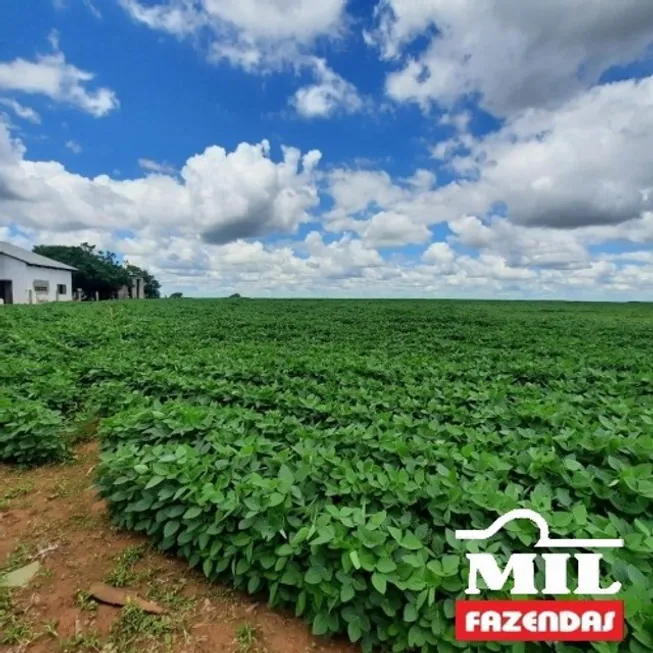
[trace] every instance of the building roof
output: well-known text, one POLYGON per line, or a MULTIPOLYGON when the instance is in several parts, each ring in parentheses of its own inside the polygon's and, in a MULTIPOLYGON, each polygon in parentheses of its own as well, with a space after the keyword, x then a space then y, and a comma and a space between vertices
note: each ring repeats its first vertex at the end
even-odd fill
POLYGON ((4 241, 0 241, 0 254, 4 254, 8 256, 22 261, 29 265, 34 266, 75 271, 76 268, 52 259, 18 247, 4 241))

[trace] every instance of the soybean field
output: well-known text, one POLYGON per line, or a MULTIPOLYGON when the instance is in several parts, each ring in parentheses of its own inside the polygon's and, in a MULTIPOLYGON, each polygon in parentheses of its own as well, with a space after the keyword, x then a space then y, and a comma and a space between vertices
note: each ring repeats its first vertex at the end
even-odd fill
MULTIPOLYGON (((307 622, 315 635, 344 637, 367 651, 557 651, 653 651, 653 304, 395 300, 270 300, 242 299, 122 301, 0 308, 0 462, 15 467, 69 465, 82 439, 97 438, 101 452, 92 479, 114 525, 145 537, 155 547, 185 561, 213 583, 226 585, 307 622), (625 548, 605 551, 604 576, 621 582, 626 609, 626 638, 622 643, 478 645, 455 641, 454 601, 465 597, 468 575, 465 553, 479 547, 453 538, 456 529, 485 529, 500 515, 517 508, 532 508, 547 518, 553 537, 625 539, 625 548)), ((505 560, 512 552, 528 551, 539 535, 531 521, 521 519, 496 534, 485 548, 505 560)), ((510 599, 509 586, 489 597, 510 599)))

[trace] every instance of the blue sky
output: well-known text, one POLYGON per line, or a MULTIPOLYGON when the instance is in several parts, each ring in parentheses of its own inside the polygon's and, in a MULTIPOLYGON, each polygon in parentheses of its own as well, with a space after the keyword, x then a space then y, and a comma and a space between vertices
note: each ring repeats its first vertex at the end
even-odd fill
POLYGON ((649 299, 653 288, 653 216, 649 194, 653 186, 653 8, 639 0, 578 0, 588 11, 561 1, 462 3, 340 0, 142 0, 4 0, 0 28, 0 238, 28 248, 39 243, 95 242, 155 272, 166 290, 201 296, 238 291, 254 295, 298 296, 548 297, 591 299, 649 299))
MULTIPOLYGON (((64 10, 56 10, 53 3, 32 1, 34 12, 25 11, 22 2, 9 2, 9 20, 0 25, 3 59, 33 58, 36 53, 49 51, 48 36, 56 29, 67 60, 84 63, 83 68, 96 74, 98 84, 117 90, 121 109, 99 121, 63 106, 53 107, 51 138, 61 139, 57 159, 86 175, 109 173, 116 167, 123 176, 139 174, 137 160, 143 156, 181 166, 188 157, 215 143, 231 150, 243 141, 255 143, 267 138, 275 148, 291 143, 302 150, 319 148, 330 166, 365 159, 378 162, 392 174, 409 176, 416 164, 433 165, 424 143, 447 137, 453 130, 434 121, 424 121, 417 106, 390 106, 365 116, 348 114, 329 121, 301 120, 288 108, 288 98, 297 87, 310 82, 310 72, 274 72, 263 75, 249 75, 225 62, 210 66, 193 46, 135 23, 117 3, 102 4, 102 20, 95 17, 81 0, 66 2, 64 10), (66 150, 65 143, 72 137, 89 145, 78 157, 66 150)), ((384 66, 364 43, 361 33, 354 30, 346 46, 324 44, 322 48, 334 70, 344 75, 379 108, 384 102, 384 66)), ((53 156, 53 145, 42 140, 43 128, 26 126, 35 141, 29 148, 36 158, 53 156)), ((370 20, 372 4, 359 2, 351 4, 361 22, 370 20)), ((34 97, 29 104, 45 116, 52 103, 48 98, 34 97)), ((484 129, 486 121, 480 120, 476 126, 484 129)))

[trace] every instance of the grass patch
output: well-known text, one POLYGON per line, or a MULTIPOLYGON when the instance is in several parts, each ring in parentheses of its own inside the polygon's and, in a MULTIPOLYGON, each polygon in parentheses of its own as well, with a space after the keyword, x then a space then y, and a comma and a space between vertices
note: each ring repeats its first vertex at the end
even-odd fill
POLYGON ((33 556, 32 553, 32 547, 27 544, 20 544, 13 550, 9 554, 4 564, 0 566, 0 575, 6 573, 13 571, 29 564, 33 556))
POLYGON ((79 651, 93 651, 98 653, 112 650, 106 648, 103 644, 101 637, 97 631, 92 630, 86 633, 78 633, 71 637, 60 640, 59 645, 61 653, 76 653, 79 651))
POLYGON ((176 582, 163 578, 155 578, 148 584, 146 597, 150 600, 159 604, 176 613, 184 613, 188 612, 194 608, 196 604, 196 599, 191 597, 184 596, 183 591, 186 586, 186 581, 182 579, 176 582))
POLYGON ((8 508, 10 503, 13 499, 25 496, 34 490, 34 484, 30 481, 24 481, 6 491, 0 498, 0 511, 8 508))
POLYGON ((112 570, 106 575, 105 580, 108 584, 117 587, 126 587, 139 581, 144 576, 134 571, 134 567, 143 557, 147 548, 146 545, 129 546, 121 552, 116 558, 116 564, 112 570))
POLYGON ((30 624, 23 619, 20 619, 14 616, 10 616, 7 620, 2 622, 2 629, 0 632, 0 643, 7 645, 28 644, 34 640, 35 635, 30 624))
POLYGON ((58 623, 57 619, 50 619, 44 621, 42 626, 43 630, 43 635, 48 636, 55 638, 59 637, 57 629, 58 623))
POLYGON ((112 625, 110 641, 120 653, 135 650, 143 650, 145 643, 154 641, 170 648, 175 629, 175 625, 169 617, 151 615, 146 613, 136 605, 129 602, 126 606, 122 608, 118 617, 112 625))
POLYGON ((97 526, 101 518, 100 516, 86 513, 76 513, 71 516, 68 521, 71 526, 77 529, 86 530, 91 530, 97 526))
POLYGON ((70 485, 71 485, 69 481, 60 481, 55 484, 53 488, 53 493, 48 497, 52 499, 59 498, 67 498, 70 494, 70 485))
POLYGON ((238 649, 238 653, 264 653, 264 648, 261 647, 260 642, 260 633, 256 626, 247 623, 240 626, 236 632, 236 638, 238 649))
POLYGON ((0 587, 0 644, 12 646, 15 645, 26 645, 35 639, 36 636, 30 623, 20 615, 18 614, 12 601, 10 590, 7 588, 0 587))
POLYGON ((77 590, 75 598, 75 604, 83 611, 92 612, 96 612, 98 606, 97 602, 93 599, 90 593, 84 590, 77 590))

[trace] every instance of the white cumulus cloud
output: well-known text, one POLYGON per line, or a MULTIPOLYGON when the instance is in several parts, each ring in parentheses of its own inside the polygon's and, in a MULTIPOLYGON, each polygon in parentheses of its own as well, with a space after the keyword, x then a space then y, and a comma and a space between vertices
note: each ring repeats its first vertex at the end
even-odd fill
POLYGON ((257 144, 241 143, 232 153, 215 145, 188 159, 177 178, 163 174, 120 180, 104 175, 91 178, 69 172, 58 162, 32 161, 26 158, 25 148, 20 141, 11 139, 7 127, 0 123, 0 224, 18 223, 26 227, 64 232, 85 229, 126 229, 139 230, 147 227, 155 233, 175 233, 200 237, 206 242, 221 243, 273 233, 292 233, 300 223, 306 221, 319 200, 316 184, 316 168, 321 155, 316 150, 304 154, 293 148, 283 148, 281 161, 273 161, 267 140, 257 144))
POLYGON ((236 64, 246 68, 261 66, 277 66, 281 60, 310 46, 320 37, 337 37, 343 28, 346 0, 324 0, 317 2, 310 0, 163 0, 146 4, 137 0, 120 0, 120 3, 133 19, 153 29, 167 32, 178 37, 185 37, 205 31, 209 36, 213 56, 228 59, 236 64))
POLYGON ((642 57, 653 41, 653 3, 640 0, 574 0, 525 1, 521 0, 459 0, 455 2, 447 0, 380 0, 376 8, 376 27, 365 35, 368 43, 378 46, 384 59, 398 62, 399 68, 387 76, 387 91, 395 100, 418 102, 425 108, 434 102, 452 106, 461 96, 480 94, 482 104, 493 113, 503 116, 531 107, 554 108, 598 81, 602 73, 611 67, 625 64, 642 57), (404 54, 417 36, 426 36, 428 45, 421 51, 404 54))
POLYGON ((17 117, 28 121, 34 124, 41 124, 41 117, 39 113, 33 109, 22 104, 12 98, 0 98, 0 104, 7 107, 13 111, 17 117))
POLYGON ((313 55, 316 44, 323 39, 339 39, 346 31, 346 0, 205 0, 162 0, 146 4, 138 0, 120 0, 120 4, 134 20, 154 30, 165 32, 180 38, 204 43, 205 54, 212 62, 226 61, 251 73, 265 73, 287 69, 309 73, 315 82, 300 87, 288 100, 303 118, 326 118, 338 112, 349 113, 360 110, 363 102, 354 86, 330 68, 324 58, 313 55))
POLYGON ((389 211, 381 211, 367 221, 357 221, 358 231, 362 236, 364 241, 376 247, 386 247, 399 246, 412 243, 419 244, 428 242, 431 238, 431 232, 425 224, 415 222, 406 215, 389 211))
POLYGON ((352 113, 360 110, 363 106, 363 101, 360 97, 355 87, 329 68, 325 60, 314 58, 314 73, 317 79, 316 83, 298 89, 291 100, 291 104, 295 107, 298 113, 305 118, 327 118, 337 112, 352 113))
POLYGON ((10 61, 0 62, 0 90, 44 95, 55 101, 74 106, 96 117, 101 117, 118 108, 119 102, 115 92, 107 87, 91 88, 95 75, 68 62, 59 48, 57 35, 52 35, 50 41, 54 52, 44 55, 38 55, 34 61, 18 58, 10 61))
POLYGON ((593 225, 619 224, 638 217, 651 208, 653 183, 653 76, 640 81, 630 80, 596 87, 555 110, 539 109, 520 114, 498 131, 474 143, 469 154, 452 160, 452 165, 462 171, 474 170, 475 181, 463 182, 442 193, 459 212, 484 213, 497 201, 507 204, 509 218, 518 224, 568 228, 593 225))
POLYGON ((160 162, 147 158, 138 158, 138 165, 145 171, 172 176, 176 174, 177 171, 175 167, 165 162, 160 162))

